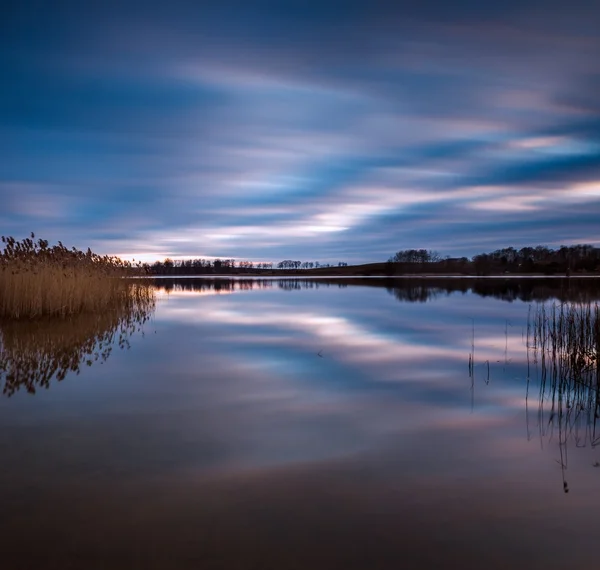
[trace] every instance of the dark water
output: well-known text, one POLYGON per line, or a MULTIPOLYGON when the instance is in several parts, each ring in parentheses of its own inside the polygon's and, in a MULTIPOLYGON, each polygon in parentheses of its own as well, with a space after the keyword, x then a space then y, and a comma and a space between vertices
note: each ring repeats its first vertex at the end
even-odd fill
POLYGON ((0 568, 282 569, 287 568, 594 568, 599 565, 600 424, 596 433, 592 391, 552 398, 551 373, 527 346, 528 320, 540 302, 581 301, 594 304, 600 295, 598 280, 529 280, 291 281, 160 280, 156 313, 137 331, 102 322, 47 326, 41 333, 0 325, 4 338, 0 407, 0 568), (55 364, 62 379, 47 375, 55 364))

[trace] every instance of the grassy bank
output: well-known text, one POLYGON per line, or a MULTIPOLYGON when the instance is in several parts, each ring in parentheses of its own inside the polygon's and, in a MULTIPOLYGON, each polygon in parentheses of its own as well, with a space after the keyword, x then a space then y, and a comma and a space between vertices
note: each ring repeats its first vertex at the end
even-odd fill
POLYGON ((136 275, 136 269, 132 264, 115 257, 97 255, 89 250, 85 252, 73 248, 68 250, 61 242, 51 247, 46 240, 38 239, 32 233, 30 238, 18 241, 11 237, 1 237, 4 248, 0 253, 0 319, 33 319, 43 317, 64 317, 84 313, 96 313, 121 308, 126 310, 154 294, 149 287, 124 278, 136 275))

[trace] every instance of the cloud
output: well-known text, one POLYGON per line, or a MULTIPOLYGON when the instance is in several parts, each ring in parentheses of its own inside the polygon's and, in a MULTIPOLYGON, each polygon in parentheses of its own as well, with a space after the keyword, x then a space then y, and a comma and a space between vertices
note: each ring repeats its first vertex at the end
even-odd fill
POLYGON ((15 7, 3 37, 5 58, 0 62, 9 87, 0 93, 0 195, 5 206, 2 219, 7 232, 23 235, 31 231, 112 253, 128 252, 150 256, 217 256, 278 259, 305 256, 321 260, 373 261, 404 247, 432 247, 453 254, 475 254, 479 243, 499 247, 518 239, 578 241, 596 235, 592 226, 572 219, 584 201, 589 214, 600 214, 593 189, 600 173, 600 108, 597 101, 599 36, 591 23, 598 14, 597 5, 583 1, 571 5, 509 2, 500 9, 467 2, 454 3, 451 9, 436 1, 406 5, 350 3, 286 3, 286 8, 266 1, 251 4, 226 2, 211 6, 176 1, 169 9, 157 3, 137 7, 93 2, 82 11, 80 4, 60 1, 52 15, 15 7), (36 193, 17 190, 36 187, 36 193))

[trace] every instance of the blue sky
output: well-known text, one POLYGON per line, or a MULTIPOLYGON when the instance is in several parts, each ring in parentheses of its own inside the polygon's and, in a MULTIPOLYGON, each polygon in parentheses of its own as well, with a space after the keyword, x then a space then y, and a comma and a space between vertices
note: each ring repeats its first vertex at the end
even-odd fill
POLYGON ((220 257, 269 261, 288 259, 359 262, 382 261, 399 249, 424 247, 448 255, 469 255, 506 246, 600 243, 600 5, 597 1, 509 0, 497 5, 468 0, 404 2, 270 1, 169 2, 59 1, 49 3, 24 0, 3 5, 0 26, 0 156, 0 233, 23 237, 32 231, 52 241, 148 261, 170 257, 220 257))

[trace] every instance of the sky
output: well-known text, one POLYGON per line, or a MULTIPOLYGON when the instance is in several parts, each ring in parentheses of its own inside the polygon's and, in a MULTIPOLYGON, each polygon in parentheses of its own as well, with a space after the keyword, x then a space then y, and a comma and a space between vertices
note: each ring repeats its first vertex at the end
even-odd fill
POLYGON ((199 257, 275 261, 289 259, 353 263, 384 261, 399 249, 426 248, 451 256, 469 256, 503 247, 587 243, 600 246, 600 3, 595 0, 506 0, 500 4, 469 0, 361 1, 191 1, 10 0, 0 8, 0 234, 22 238, 32 232, 53 242, 144 261, 199 257))

